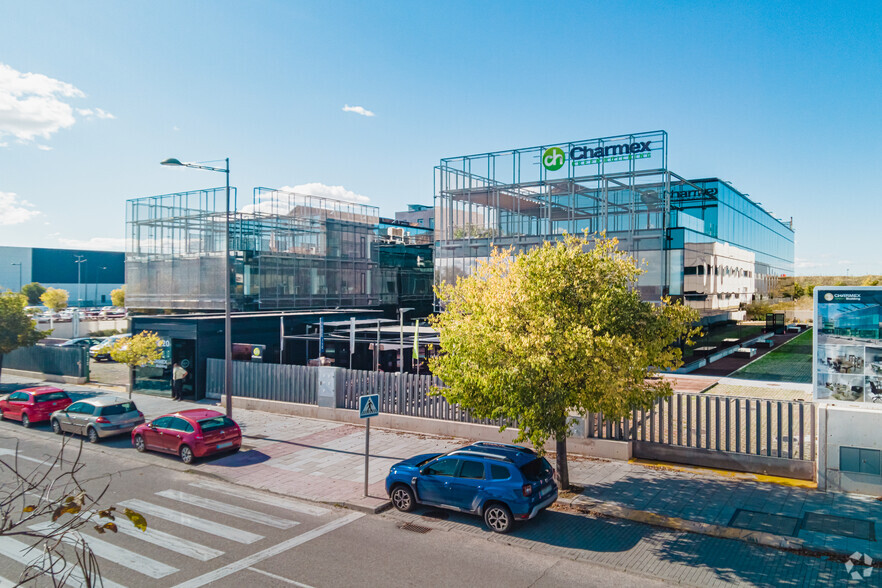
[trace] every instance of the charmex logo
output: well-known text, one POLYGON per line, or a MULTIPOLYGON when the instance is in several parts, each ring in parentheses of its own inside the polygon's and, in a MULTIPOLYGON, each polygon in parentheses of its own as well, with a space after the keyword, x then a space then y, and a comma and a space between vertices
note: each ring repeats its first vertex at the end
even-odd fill
POLYGON ((570 149, 569 155, 574 165, 588 165, 647 158, 651 157, 652 150, 650 147, 651 141, 611 145, 594 148, 586 146, 575 146, 570 149))
POLYGON ((543 166, 550 171, 555 171, 561 168, 565 162, 565 155, 563 150, 558 147, 551 147, 545 151, 542 157, 543 166))
POLYGON ((671 194, 672 198, 675 198, 683 200, 688 199, 694 199, 708 197, 715 197, 718 193, 718 188, 710 188, 708 189, 694 190, 672 191, 671 194))

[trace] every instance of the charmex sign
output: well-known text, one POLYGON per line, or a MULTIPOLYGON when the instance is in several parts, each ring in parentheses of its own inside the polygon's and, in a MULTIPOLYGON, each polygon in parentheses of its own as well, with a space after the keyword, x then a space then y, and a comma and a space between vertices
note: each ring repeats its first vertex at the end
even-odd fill
POLYGON ((718 188, 709 188, 707 189, 701 189, 674 191, 671 192, 671 197, 677 199, 684 200, 688 199, 709 198, 717 197, 718 192, 718 188))
MULTIPOLYGON (((591 165, 649 158, 652 154, 651 141, 634 141, 636 142, 610 145, 603 145, 592 147, 584 145, 574 146, 570 148, 568 156, 573 166, 591 165)), ((565 157, 563 150, 557 146, 548 149, 543 153, 542 162, 544 167, 550 171, 556 171, 564 165, 565 157)))

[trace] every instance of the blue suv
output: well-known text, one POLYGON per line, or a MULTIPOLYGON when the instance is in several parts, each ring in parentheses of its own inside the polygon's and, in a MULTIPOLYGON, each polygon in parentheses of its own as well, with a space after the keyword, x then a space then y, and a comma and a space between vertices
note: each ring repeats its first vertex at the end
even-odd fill
POLYGON ((482 515, 489 529, 499 533, 511 531, 514 521, 530 519, 555 502, 558 496, 558 489, 552 478, 554 471, 546 459, 538 456, 532 450, 520 446, 489 442, 479 442, 444 454, 429 454, 419 455, 393 465, 386 480, 386 490, 394 506, 400 511, 410 512, 418 503, 482 515))

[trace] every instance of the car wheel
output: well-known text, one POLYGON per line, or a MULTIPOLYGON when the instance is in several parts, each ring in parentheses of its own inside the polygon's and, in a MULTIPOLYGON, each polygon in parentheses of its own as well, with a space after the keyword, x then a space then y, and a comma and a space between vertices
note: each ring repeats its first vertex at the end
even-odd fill
POLYGON ((92 426, 87 429, 87 438, 90 443, 99 443, 100 438, 97 432, 92 426))
POLYGON ((146 446, 143 437, 140 435, 136 435, 134 438, 134 445, 137 451, 142 453, 146 450, 146 446))
POLYGON ((31 424, 29 417, 26 413, 22 413, 21 423, 24 428, 28 428, 32 425, 31 424))
POLYGON ((59 435, 63 433, 59 421, 55 419, 53 419, 51 423, 52 427, 54 433, 59 435))
POLYGON ((506 533, 510 531, 513 524, 513 518, 510 510, 504 504, 498 503, 493 503, 486 507, 484 513, 484 521, 491 530, 498 533, 506 533))
POLYGON ((185 444, 180 447, 179 454, 181 459, 183 463, 187 464, 191 464, 194 458, 193 451, 188 445, 185 444))
POLYGON ((407 485, 398 485, 393 488, 391 495, 392 502, 396 509, 403 512, 410 512, 416 507, 416 500, 413 492, 407 485))

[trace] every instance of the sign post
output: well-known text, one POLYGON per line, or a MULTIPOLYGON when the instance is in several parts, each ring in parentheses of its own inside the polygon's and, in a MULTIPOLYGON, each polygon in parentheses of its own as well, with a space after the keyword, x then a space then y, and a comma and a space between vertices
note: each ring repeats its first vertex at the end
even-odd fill
POLYGON ((379 412, 379 394, 373 394, 369 395, 364 395, 359 397, 359 418, 366 419, 365 440, 365 461, 364 496, 368 497, 369 463, 369 445, 370 423, 370 417, 378 416, 379 412))

